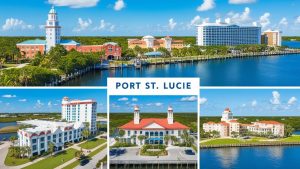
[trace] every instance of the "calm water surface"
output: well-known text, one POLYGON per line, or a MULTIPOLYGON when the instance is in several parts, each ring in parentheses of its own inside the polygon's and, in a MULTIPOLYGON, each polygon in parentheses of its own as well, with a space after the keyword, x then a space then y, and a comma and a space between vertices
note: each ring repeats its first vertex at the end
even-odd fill
MULTIPOLYGON (((141 68, 143 69, 128 68, 112 70, 93 71, 88 73, 77 79, 68 82, 65 86, 106 86, 108 77, 201 77, 201 85, 206 86, 300 86, 300 76, 297 75, 300 73, 300 55, 286 55, 284 56, 276 56, 262 57, 238 59, 218 60, 214 60, 202 62, 187 63, 160 65, 153 65, 146 67, 141 68)), ((293 48, 300 48, 300 42, 294 41, 284 41, 283 45, 293 48)))
MULTIPOLYGON (((0 134, 0 141, 4 140, 4 139, 8 140, 11 136, 17 136, 17 133, 6 133, 4 134, 0 134)), ((4 123, 0 123, 0 128, 2 128, 8 126, 14 126, 18 124, 15 122, 6 122, 4 123)))
POLYGON ((299 157, 300 150, 300 146, 284 146, 280 147, 276 146, 272 146, 270 147, 256 147, 234 148, 207 149, 200 150, 200 168, 203 169, 293 169, 300 168, 299 165, 300 155, 299 157))

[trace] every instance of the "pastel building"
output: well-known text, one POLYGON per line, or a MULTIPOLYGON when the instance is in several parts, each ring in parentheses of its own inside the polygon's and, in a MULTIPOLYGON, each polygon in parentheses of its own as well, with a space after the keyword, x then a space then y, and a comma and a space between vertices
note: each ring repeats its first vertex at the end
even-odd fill
POLYGON ((171 51, 172 48, 182 48, 184 47, 184 43, 183 40, 175 40, 168 36, 165 37, 160 39, 156 39, 156 38, 150 35, 146 35, 148 36, 145 36, 141 39, 128 39, 128 48, 134 49, 137 45, 138 46, 142 48, 150 48, 156 50, 161 47, 165 48, 171 51))
POLYGON ((45 40, 40 39, 30 40, 29 40, 16 44, 20 51, 23 56, 30 59, 34 58, 35 55, 39 52, 43 54, 49 52, 51 48, 56 46, 57 45, 61 45, 63 46, 69 51, 73 49, 83 53, 94 52, 100 52, 104 51, 105 53, 106 59, 120 59, 121 57, 122 49, 117 43, 111 42, 105 43, 102 45, 82 45, 76 41, 72 40, 61 39, 61 28, 56 10, 52 7, 48 14, 48 18, 46 22, 45 28, 46 32, 46 36, 45 40))
POLYGON ((247 44, 261 44, 261 28, 256 26, 240 26, 232 24, 225 23, 219 22, 221 21, 216 21, 216 23, 203 23, 199 25, 197 25, 197 45, 202 46, 219 46, 217 45, 233 46, 247 44))
POLYGON ((59 122, 40 120, 29 120, 25 121, 21 121, 17 123, 27 125, 33 126, 29 128, 19 129, 18 132, 18 140, 19 146, 29 146, 31 149, 31 153, 29 156, 35 155, 39 155, 49 150, 48 149, 49 142, 52 142, 54 145, 54 150, 57 151, 64 149, 64 143, 71 143, 78 142, 82 137, 82 132, 84 128, 84 124, 79 122, 72 123, 66 122, 59 122))
POLYGON ((228 137, 232 136, 236 134, 239 135, 241 132, 246 130, 254 133, 261 134, 267 134, 271 133, 275 136, 282 137, 284 136, 284 124, 280 123, 276 121, 261 121, 253 122, 250 124, 243 124, 238 122, 238 120, 233 118, 233 114, 229 108, 226 108, 222 114, 221 122, 208 122, 203 124, 203 130, 206 132, 210 132, 215 131, 219 132, 221 138, 222 137, 228 137))
POLYGON ((261 37, 262 39, 262 44, 265 44, 269 46, 281 46, 282 44, 282 32, 278 30, 268 30, 263 32, 261 37))
POLYGON ((168 135, 169 136, 174 136, 180 141, 182 141, 181 136, 184 131, 190 132, 189 131, 189 127, 186 126, 176 121, 174 121, 173 116, 173 108, 169 106, 167 112, 167 118, 147 118, 141 119, 140 116, 140 109, 137 105, 134 108, 134 119, 118 128, 120 129, 118 130, 123 130, 125 131, 125 135, 121 137, 126 141, 126 142, 139 145, 150 144, 165 144, 164 141, 164 136, 168 135), (141 142, 138 138, 139 134, 140 135, 146 136, 146 139, 141 142))
POLYGON ((95 133, 97 129, 96 125, 97 113, 97 102, 93 100, 71 100, 67 97, 64 97, 62 100, 62 119, 63 119, 69 122, 74 122, 87 123, 89 124, 89 128, 92 133, 95 133))

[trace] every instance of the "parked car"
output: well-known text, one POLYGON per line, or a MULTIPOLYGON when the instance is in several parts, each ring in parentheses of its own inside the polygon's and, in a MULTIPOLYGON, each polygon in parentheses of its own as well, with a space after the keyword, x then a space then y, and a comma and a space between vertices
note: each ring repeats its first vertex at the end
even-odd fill
POLYGON ((84 159, 80 161, 80 165, 83 166, 87 164, 88 162, 89 164, 89 159, 85 158, 87 159, 84 159))

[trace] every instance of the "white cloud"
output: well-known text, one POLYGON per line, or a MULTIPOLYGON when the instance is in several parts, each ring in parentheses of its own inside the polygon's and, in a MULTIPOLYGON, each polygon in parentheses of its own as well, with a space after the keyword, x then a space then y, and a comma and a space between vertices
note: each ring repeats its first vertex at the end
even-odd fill
POLYGON ((134 102, 137 102, 138 100, 138 98, 132 98, 133 103, 134 102))
POLYGON ((169 24, 168 25, 170 30, 173 30, 177 24, 174 20, 175 19, 171 18, 169 20, 169 24))
POLYGON ((286 18, 284 17, 280 20, 279 25, 287 26, 288 24, 288 22, 286 18))
POLYGON ((298 16, 295 21, 295 24, 300 24, 300 16, 298 16))
POLYGON ((191 102, 197 101, 197 97, 195 96, 191 96, 189 97, 184 97, 180 99, 180 101, 184 101, 191 102))
POLYGON ((123 98, 119 98, 118 101, 128 101, 128 98, 126 97, 121 97, 123 98))
POLYGON ((229 17, 225 19, 226 24, 227 23, 236 24, 246 24, 250 22, 251 20, 251 19, 250 15, 251 11, 249 7, 245 7, 244 11, 241 14, 239 13, 230 12, 227 14, 229 17))
POLYGON ((85 30, 92 24, 92 20, 91 19, 83 20, 82 18, 78 18, 78 26, 76 28, 75 27, 73 31, 78 32, 85 30))
POLYGON ((215 6, 215 0, 203 0, 203 2, 199 7, 198 5, 197 11, 206 11, 214 8, 215 6))
POLYGON ((92 7, 97 5, 100 0, 48 0, 48 3, 51 4, 55 5, 56 6, 68 6, 72 8, 77 8, 92 7))
POLYGON ((100 22, 99 26, 94 29, 97 30, 106 30, 112 32, 113 32, 115 28, 115 25, 111 24, 112 23, 106 22, 103 18, 100 22))
POLYGON ((207 102, 207 98, 200 98, 199 102, 201 103, 199 104, 205 104, 207 102))
POLYGON ((45 25, 39 25, 39 29, 45 29, 45 25))
POLYGON ((246 107, 246 106, 245 102, 243 105, 242 103, 242 107, 246 107))
POLYGON ((188 29, 189 29, 198 24, 201 24, 201 19, 199 15, 196 16, 191 20, 189 24, 187 24, 188 29))
POLYGON ((38 99, 34 107, 34 108, 39 109, 42 107, 43 107, 44 103, 43 103, 39 100, 38 99))
POLYGON ((47 105, 49 105, 47 106, 51 108, 52 106, 52 102, 50 100, 47 105))
POLYGON ((254 100, 251 102, 251 106, 255 107, 256 105, 257 107, 257 102, 258 101, 254 100))
POLYGON ((288 105, 292 105, 293 104, 296 102, 297 102, 297 98, 295 97, 291 97, 288 101, 288 105))
POLYGON ((20 99, 17 101, 22 102, 26 102, 28 100, 26 99, 20 99))
POLYGON ((241 4, 252 3, 256 2, 256 0, 229 0, 229 3, 232 4, 241 4))
POLYGON ((163 105, 163 103, 158 102, 153 104, 156 106, 158 106, 158 107, 163 105))
POLYGON ((1 96, 4 98, 15 98, 16 96, 17 95, 6 94, 1 96))
POLYGON ((124 8, 125 8, 126 5, 125 4, 123 0, 118 0, 116 2, 115 1, 114 10, 118 11, 124 8))
POLYGON ((27 24, 22 20, 14 18, 7 18, 4 25, 2 26, 2 30, 5 31, 17 29, 32 29, 35 27, 31 26, 33 25, 27 24))
POLYGON ((270 103, 275 105, 279 105, 280 103, 280 93, 277 91, 273 91, 272 94, 273 98, 272 96, 272 99, 270 99, 270 103))
POLYGON ((260 17, 259 22, 263 29, 265 28, 271 23, 269 18, 271 14, 267 12, 265 13, 260 17))

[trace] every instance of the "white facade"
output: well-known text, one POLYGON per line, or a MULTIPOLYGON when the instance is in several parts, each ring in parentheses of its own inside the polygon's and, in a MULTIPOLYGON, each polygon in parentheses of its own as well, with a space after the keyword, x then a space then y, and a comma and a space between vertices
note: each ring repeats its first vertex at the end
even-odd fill
POLYGON ((206 132, 218 131, 219 132, 221 137, 226 137, 233 136, 233 134, 235 134, 239 135, 243 129, 245 129, 251 132, 259 134, 266 134, 270 133, 274 135, 275 136, 283 137, 284 135, 284 124, 274 121, 263 121, 253 122, 250 124, 243 124, 238 122, 236 118, 235 120, 232 113, 229 108, 226 108, 222 114, 221 122, 217 123, 213 122, 208 122, 203 124, 203 130, 206 132))
POLYGON ((97 102, 96 102, 93 100, 71 100, 67 97, 64 97, 62 101, 62 119, 64 119, 69 122, 83 122, 81 123, 88 122, 89 124, 89 128, 92 133, 95 133, 97 129, 96 124, 97 112, 97 102))
POLYGON ((216 23, 205 23, 198 25, 197 26, 197 45, 202 46, 213 46, 220 45, 233 46, 245 44, 261 44, 261 29, 260 27, 252 26, 239 26, 218 22, 216 23))
MULTIPOLYGON (((167 116, 168 117, 163 119, 159 118, 152 118, 140 119, 139 116, 140 110, 138 106, 134 106, 134 120, 118 128, 125 131, 125 135, 120 138, 122 139, 129 143, 140 145, 149 144, 166 144, 164 139, 166 135, 170 136, 175 136, 178 140, 180 142, 182 141, 181 136, 185 130, 189 133, 189 128, 186 126, 174 121, 173 118, 173 109, 172 107, 168 107, 167 116), (146 136, 146 139, 145 139, 141 141, 137 138, 141 135, 146 136)), ((171 144, 171 140, 167 143, 167 144, 171 144)))
POLYGON ((152 36, 149 35, 145 36, 142 38, 146 43, 147 48, 153 48, 154 46, 154 42, 155 38, 152 36))
POLYGON ((48 21, 47 19, 45 28, 46 32, 46 52, 49 52, 52 47, 55 47, 55 45, 60 43, 61 39, 61 26, 59 24, 57 13, 54 8, 54 6, 51 7, 53 8, 49 11, 48 16, 48 21))
POLYGON ((21 124, 34 126, 30 128, 26 128, 18 130, 18 140, 19 146, 29 146, 31 149, 31 153, 29 156, 42 154, 44 152, 48 151, 48 146, 49 142, 54 143, 55 147, 54 146, 55 151, 64 149, 64 144, 68 142, 78 142, 82 137, 81 133, 84 128, 84 124, 77 122, 73 123, 65 122, 59 122, 39 120, 30 120, 26 121, 21 121, 17 123, 21 124))

